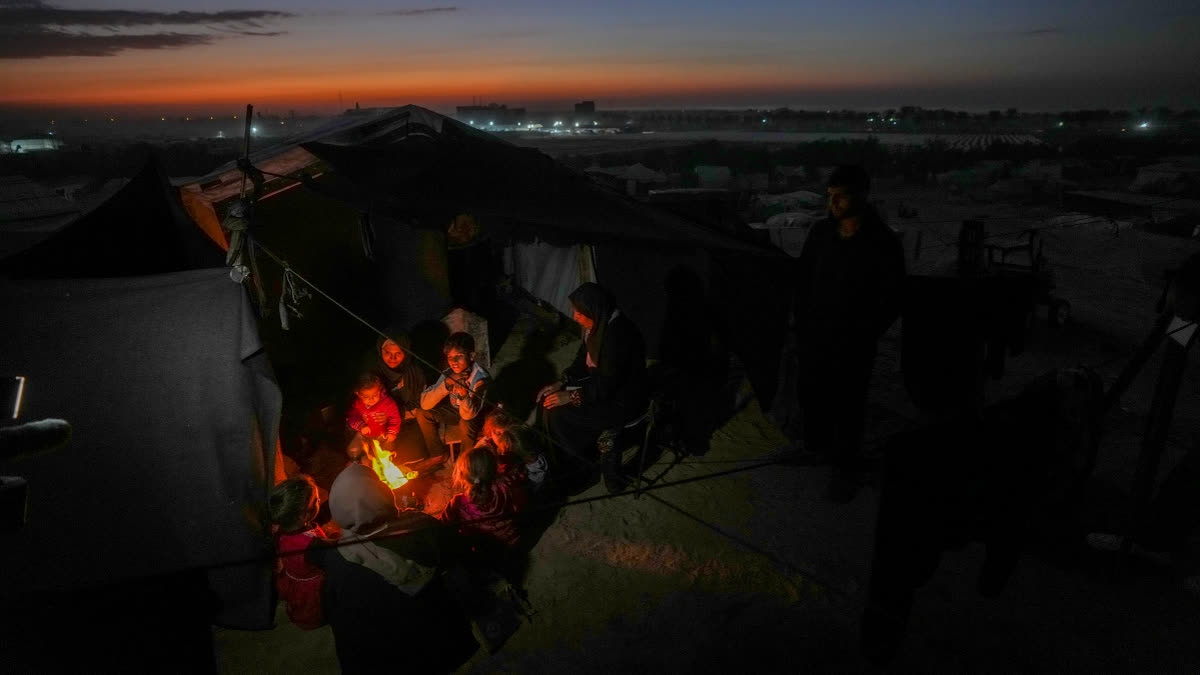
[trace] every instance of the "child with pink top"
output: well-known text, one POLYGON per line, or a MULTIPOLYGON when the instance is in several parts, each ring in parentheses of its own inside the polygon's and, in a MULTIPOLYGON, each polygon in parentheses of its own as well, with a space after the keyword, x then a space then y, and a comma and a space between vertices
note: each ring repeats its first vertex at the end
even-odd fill
POLYGON ((269 507, 276 535, 276 545, 279 556, 276 567, 276 586, 280 599, 284 601, 290 620, 301 629, 312 630, 325 624, 322 606, 322 588, 326 574, 306 558, 312 546, 328 541, 322 528, 314 522, 320 507, 320 500, 316 484, 310 477, 303 475, 284 481, 274 488, 269 498, 269 507))

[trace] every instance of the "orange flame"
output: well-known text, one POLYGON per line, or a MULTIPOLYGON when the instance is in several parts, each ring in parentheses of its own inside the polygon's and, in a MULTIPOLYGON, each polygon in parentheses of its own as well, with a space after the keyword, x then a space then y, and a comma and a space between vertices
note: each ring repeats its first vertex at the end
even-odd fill
POLYGON ((372 446, 368 446, 364 440, 364 451, 370 460, 372 468, 379 478, 393 490, 403 486, 409 481, 417 477, 418 472, 414 471, 405 472, 392 461, 394 454, 383 449, 378 440, 372 440, 372 446))

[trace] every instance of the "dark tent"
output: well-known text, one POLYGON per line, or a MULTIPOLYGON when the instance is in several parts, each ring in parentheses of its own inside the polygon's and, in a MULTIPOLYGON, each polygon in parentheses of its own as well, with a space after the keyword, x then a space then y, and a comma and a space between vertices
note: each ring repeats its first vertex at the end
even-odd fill
MULTIPOLYGON (((364 206, 376 224, 372 236, 384 244, 411 227, 441 233, 466 216, 475 227, 473 239, 459 245, 474 250, 513 248, 533 242, 542 248, 521 247, 527 267, 563 267, 565 274, 548 282, 559 301, 578 283, 570 263, 541 257, 556 247, 585 245, 589 251, 580 254, 579 266, 591 266, 595 280, 609 287, 646 335, 649 357, 660 359, 666 319, 673 316, 666 289, 668 277, 684 269, 703 286, 697 292, 710 298, 710 316, 692 318, 700 322, 738 328, 728 331, 729 344, 746 365, 752 383, 766 406, 774 393, 790 293, 786 283, 790 259, 778 251, 713 230, 665 210, 641 203, 605 186, 535 150, 523 148, 415 106, 407 106, 379 118, 372 133, 321 138, 301 145, 347 181, 340 192, 330 189, 326 193, 364 206)), ((474 288, 492 280, 471 274, 496 267, 478 262, 487 255, 473 255, 469 264, 455 266, 455 251, 449 265, 452 287, 474 288)), ((413 316, 402 290, 412 285, 399 279, 383 286, 393 313, 412 320, 413 316)))
POLYGON ((0 373, 28 378, 21 422, 57 416, 73 426, 72 441, 56 452, 0 462, 0 475, 21 475, 29 484, 28 523, 9 534, 0 550, 6 664, 15 668, 59 670, 67 666, 137 670, 187 665, 201 669, 212 659, 209 623, 260 629, 272 626, 271 547, 264 505, 272 481, 281 398, 259 340, 254 312, 243 287, 231 281, 220 249, 191 223, 154 162, 110 200, 38 245, 0 263, 0 302, 6 310, 6 330, 0 333, 0 373))

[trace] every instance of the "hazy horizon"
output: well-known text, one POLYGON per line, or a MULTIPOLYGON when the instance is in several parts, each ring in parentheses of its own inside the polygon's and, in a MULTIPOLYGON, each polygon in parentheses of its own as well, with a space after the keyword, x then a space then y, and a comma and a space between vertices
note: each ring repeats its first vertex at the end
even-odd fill
POLYGON ((86 0, 0 0, 0 108, 25 111, 158 114, 213 114, 254 104, 257 108, 326 116, 354 106, 385 107, 414 103, 443 113, 476 100, 540 110, 561 110, 580 100, 595 100, 601 109, 834 109, 879 110, 907 105, 975 111, 1015 107, 1023 111, 1199 107, 1200 9, 1180 9, 1176 3, 1119 0, 1060 7, 1024 0, 998 5, 941 0, 908 5, 872 0, 865 2, 754 0, 740 3, 661 0, 582 7, 540 0, 395 4, 381 0, 361 0, 333 5, 310 0, 219 0, 198 11, 176 0, 86 0))

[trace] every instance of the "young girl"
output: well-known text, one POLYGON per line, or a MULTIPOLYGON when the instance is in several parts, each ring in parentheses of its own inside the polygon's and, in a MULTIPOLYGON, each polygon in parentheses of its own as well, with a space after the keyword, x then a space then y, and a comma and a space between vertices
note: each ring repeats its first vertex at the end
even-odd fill
POLYGON ((548 465, 545 455, 537 451, 538 445, 527 427, 519 424, 500 408, 487 416, 484 425, 482 442, 488 442, 497 452, 500 473, 518 478, 518 482, 528 480, 530 490, 536 494, 544 483, 548 465))
POLYGON ((452 498, 440 518, 446 522, 459 524, 459 532, 468 537, 478 553, 500 558, 517 546, 521 535, 513 516, 522 511, 528 499, 524 485, 512 477, 500 473, 496 454, 488 446, 478 446, 463 452, 456 461, 453 476, 454 487, 465 491, 452 498))
POLYGON ((307 553, 312 544, 326 541, 324 530, 313 522, 321 505, 316 483, 309 476, 303 475, 285 481, 276 486, 269 497, 269 509, 276 533, 276 545, 279 555, 276 568, 276 587, 280 598, 285 602, 288 615, 294 624, 309 631, 325 624, 321 596, 325 575, 322 570, 307 560, 307 553))

